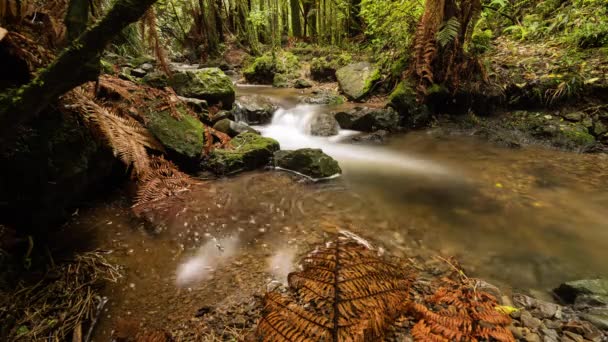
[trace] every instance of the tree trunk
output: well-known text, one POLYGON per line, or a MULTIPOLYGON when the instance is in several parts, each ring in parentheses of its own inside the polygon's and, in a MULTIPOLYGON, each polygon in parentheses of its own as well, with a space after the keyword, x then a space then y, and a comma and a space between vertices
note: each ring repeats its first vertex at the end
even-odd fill
POLYGON ((67 30, 67 35, 68 43, 79 37, 86 29, 88 21, 89 15, 89 0, 71 0, 68 6, 65 19, 65 23, 67 30))
POLYGON ((28 84, 0 95, 0 139, 7 140, 13 138, 17 126, 31 120, 36 116, 53 101, 66 92, 86 82, 94 80, 99 76, 99 68, 94 70, 86 65, 91 62, 99 59, 100 54, 109 42, 128 25, 137 21, 156 0, 118 0, 105 17, 98 23, 86 31, 59 55, 52 64, 40 72, 38 76, 28 84))
POLYGON ((298 0, 290 0, 291 10, 291 19, 293 36, 298 38, 302 37, 302 31, 300 15, 300 1, 298 0))

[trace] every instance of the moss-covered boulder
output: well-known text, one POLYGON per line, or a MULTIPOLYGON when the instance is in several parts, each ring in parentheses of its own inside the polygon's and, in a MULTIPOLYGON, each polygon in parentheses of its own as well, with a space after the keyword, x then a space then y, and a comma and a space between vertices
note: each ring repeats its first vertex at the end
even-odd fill
POLYGON ((408 128, 420 128, 426 126, 430 122, 431 118, 428 107, 424 104, 422 104, 417 101, 415 88, 413 86, 409 81, 401 81, 388 97, 388 106, 396 110, 400 116, 402 125, 408 128))
POLYGON ((146 126, 148 129, 170 153, 176 157, 178 161, 197 161, 203 151, 204 143, 204 126, 199 119, 187 114, 183 107, 177 107, 180 114, 179 120, 168 110, 162 111, 148 110, 146 116, 146 126))
POLYGON ((212 152, 201 165, 205 169, 221 175, 231 174, 242 171, 252 170, 269 165, 274 153, 280 149, 279 143, 275 140, 270 138, 266 138, 254 133, 242 133, 231 140, 231 147, 224 149, 218 149, 212 152))
POLYGON ((279 151, 274 154, 274 166, 280 168, 294 171, 312 178, 315 179, 319 179, 326 178, 340 174, 342 171, 337 161, 323 152, 321 149, 312 149, 307 148, 293 151, 279 151))
POLYGON ((367 62, 360 62, 358 63, 351 64, 337 70, 336 73, 337 78, 341 91, 350 99, 356 101, 360 101, 369 94, 373 86, 381 77, 380 71, 378 68, 367 62))
POLYGON ((298 71, 300 67, 298 58, 290 52, 279 51, 274 53, 269 52, 257 58, 244 69, 243 74, 247 82, 255 84, 272 84, 279 87, 289 86, 299 75, 298 71))
POLYGON ((556 147, 571 150, 584 150, 593 146, 596 142, 596 140, 587 124, 583 121, 577 122, 570 122, 566 121, 561 117, 547 113, 537 112, 518 111, 511 114, 507 119, 512 127, 542 141, 545 141, 556 147))
POLYGON ((338 134, 340 127, 334 116, 330 114, 323 113, 316 116, 311 122, 310 130, 310 134, 314 136, 333 136, 338 134))
POLYGON ((169 79, 165 73, 158 71, 154 72, 152 72, 147 74, 142 78, 141 82, 152 87, 162 89, 168 86, 169 86, 169 79))
POLYGON ((583 280, 572 281, 564 283, 554 290, 554 293, 562 299, 565 303, 574 304, 572 303, 589 304, 595 302, 600 305, 608 305, 608 279, 587 279, 583 280))
POLYGON ((365 132, 371 132, 379 130, 396 131, 399 127, 399 115, 393 108, 377 108, 357 107, 348 111, 339 111, 333 114, 341 128, 365 132))
POLYGON ((311 62, 310 69, 311 78, 316 81, 323 82, 332 82, 337 80, 336 75, 337 70, 349 64, 352 59, 350 55, 346 54, 336 55, 331 55, 323 57, 314 58, 311 62))
POLYGON ((220 103, 224 109, 231 109, 235 99, 235 89, 232 80, 222 71, 218 68, 204 68, 191 71, 176 72, 169 80, 169 85, 174 89, 176 93, 184 97, 206 100, 209 105, 214 105, 220 103))

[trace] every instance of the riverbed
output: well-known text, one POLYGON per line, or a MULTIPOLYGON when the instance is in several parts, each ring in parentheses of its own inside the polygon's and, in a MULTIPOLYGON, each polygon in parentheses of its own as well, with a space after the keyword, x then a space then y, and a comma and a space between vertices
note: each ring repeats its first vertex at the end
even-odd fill
POLYGON ((98 326, 95 341, 107 341, 118 321, 131 320, 158 327, 173 327, 191 319, 201 310, 221 313, 244 320, 230 329, 243 329, 253 323, 247 311, 253 310, 255 298, 274 282, 284 282, 288 272, 295 269, 298 258, 337 231, 346 230, 362 237, 393 255, 424 260, 437 255, 456 256, 470 276, 478 277, 506 289, 543 294, 565 280, 608 275, 608 157, 602 154, 578 154, 535 147, 505 149, 471 136, 447 133, 439 129, 395 135, 382 145, 355 145, 348 142, 349 132, 342 132, 337 138, 308 137, 298 116, 326 112, 335 108, 298 105, 299 91, 240 87, 240 94, 261 93, 279 99, 283 110, 268 127, 259 127, 263 134, 276 138, 284 148, 317 147, 339 160, 344 172, 341 177, 315 183, 289 172, 266 169, 217 180, 207 180, 187 194, 187 200, 154 215, 154 224, 145 224, 131 215, 129 194, 122 190, 79 211, 63 231, 65 242, 88 240, 86 248, 106 250, 114 262, 125 266, 126 278, 104 290, 109 300, 98 326))

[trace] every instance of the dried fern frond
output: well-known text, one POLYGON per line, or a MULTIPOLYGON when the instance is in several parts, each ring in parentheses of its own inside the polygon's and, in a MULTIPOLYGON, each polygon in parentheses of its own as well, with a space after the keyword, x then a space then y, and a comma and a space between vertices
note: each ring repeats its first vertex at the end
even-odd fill
POLYGON ((152 208, 155 203, 162 200, 173 197, 185 192, 189 191, 192 186, 198 183, 198 182, 186 174, 181 172, 174 164, 160 156, 156 156, 151 158, 149 171, 139 177, 139 186, 136 198, 136 202, 133 208, 136 215, 140 215, 148 209, 152 208))
POLYGON ((169 76, 172 74, 166 57, 166 54, 160 42, 157 25, 156 15, 154 7, 150 7, 142 19, 142 32, 145 32, 145 27, 148 26, 148 41, 148 45, 153 47, 156 58, 160 65, 164 73, 169 76))
POLYGON ((287 296, 274 292, 267 294, 264 301, 264 311, 257 328, 256 335, 261 340, 270 341, 373 341, 381 340, 386 330, 406 308, 408 300, 412 275, 401 268, 379 257, 376 252, 349 238, 340 237, 324 247, 314 251, 303 259, 303 271, 289 274, 288 281, 291 291, 287 296))
POLYGON ((477 288, 477 281, 465 276, 459 268, 450 277, 441 279, 438 288, 433 295, 427 297, 424 303, 415 303, 411 305, 411 309, 415 313, 419 320, 411 332, 416 341, 469 341, 488 340, 492 339, 503 342, 515 342, 514 338, 508 327, 512 321, 509 316, 497 310, 498 302, 492 295, 477 288))
POLYGON ((128 117, 121 117, 109 109, 99 105, 87 97, 82 90, 76 90, 72 92, 71 98, 74 99, 74 105, 89 123, 95 126, 103 136, 112 150, 115 156, 128 166, 133 166, 134 176, 140 176, 150 171, 150 160, 146 148, 148 148, 159 151, 164 151, 163 147, 149 131, 136 121, 128 117))

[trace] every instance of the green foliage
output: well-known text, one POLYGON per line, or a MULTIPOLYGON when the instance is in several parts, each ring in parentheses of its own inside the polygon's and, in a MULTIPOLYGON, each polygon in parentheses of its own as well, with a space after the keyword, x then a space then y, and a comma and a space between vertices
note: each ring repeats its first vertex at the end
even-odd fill
POLYGON ((437 33, 436 38, 438 43, 443 47, 454 41, 459 34, 461 25, 459 21, 456 17, 452 17, 446 22, 445 22, 437 33))
POLYGON ((575 0, 568 2, 553 0, 535 2, 524 0, 511 7, 507 5, 500 7, 500 11, 519 14, 519 21, 505 24, 505 19, 500 17, 496 14, 492 15, 486 12, 487 18, 502 24, 503 32, 521 40, 542 40, 555 39, 563 43, 582 48, 590 48, 608 46, 608 0, 575 0))
POLYGON ((475 54, 480 54, 485 52, 491 48, 491 43, 494 36, 492 30, 488 29, 484 30, 480 30, 476 29, 473 34, 470 44, 468 47, 468 51, 475 54))
POLYGON ((393 65, 398 63, 403 55, 408 55, 413 39, 417 23, 423 11, 423 3, 418 1, 396 0, 362 0, 360 14, 366 25, 365 33, 368 38, 368 48, 373 52, 378 63, 384 70, 389 70, 393 69, 393 65))
POLYGON ((297 72, 299 69, 299 61, 297 57, 290 52, 282 51, 275 52, 268 52, 257 58, 247 66, 243 73, 248 82, 262 84, 268 84, 279 83, 283 86, 291 79, 297 77, 297 72))

